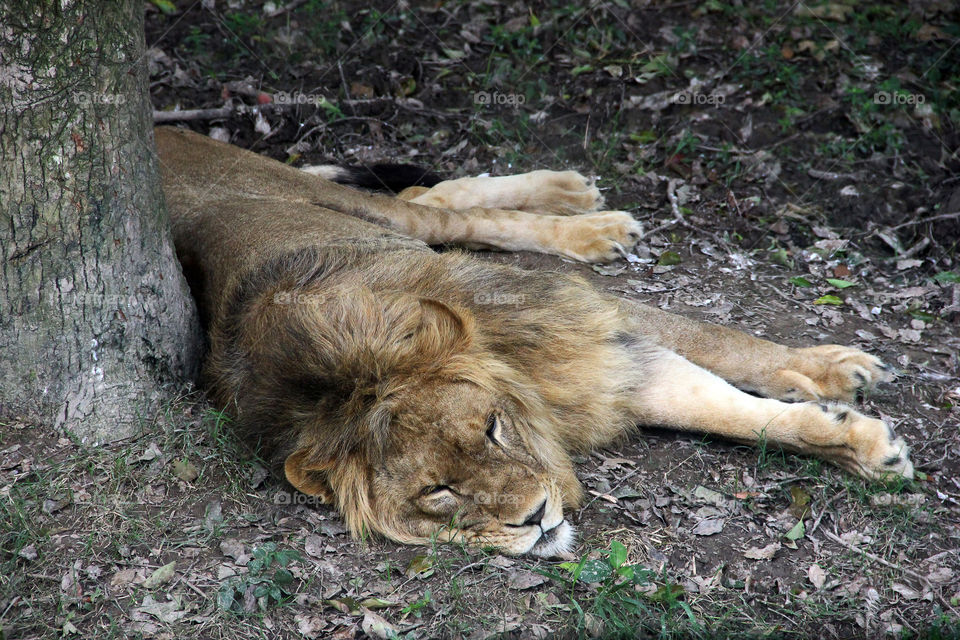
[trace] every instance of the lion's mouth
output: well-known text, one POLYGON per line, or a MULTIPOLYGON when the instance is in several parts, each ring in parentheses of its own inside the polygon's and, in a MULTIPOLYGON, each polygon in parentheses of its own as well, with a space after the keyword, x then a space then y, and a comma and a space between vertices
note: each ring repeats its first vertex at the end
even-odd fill
POLYGON ((574 537, 574 529, 566 520, 562 520, 557 526, 542 532, 540 537, 527 553, 542 557, 551 557, 567 553, 572 545, 574 537))

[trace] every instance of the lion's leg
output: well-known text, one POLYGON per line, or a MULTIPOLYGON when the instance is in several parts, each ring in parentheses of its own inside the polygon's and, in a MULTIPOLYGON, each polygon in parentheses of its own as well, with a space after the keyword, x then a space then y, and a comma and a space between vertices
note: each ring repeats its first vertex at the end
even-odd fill
POLYGON ((718 375, 741 389, 780 400, 831 400, 854 401, 858 391, 869 391, 879 382, 891 379, 889 369, 877 358, 856 349, 834 345, 828 345, 806 348, 792 348, 755 337, 740 331, 671 314, 649 306, 627 302, 629 315, 636 323, 637 332, 718 375))
POLYGON ((524 250, 557 255, 585 262, 604 262, 614 260, 631 250, 641 236, 642 226, 626 212, 596 212, 572 216, 540 215, 523 211, 474 207, 462 210, 438 209, 390 197, 364 195, 348 187, 324 181, 317 181, 317 188, 303 195, 310 199, 310 204, 358 217, 432 244, 455 244, 490 247, 510 251, 524 250))
POLYGON ((522 174, 499 177, 471 177, 441 182, 428 190, 422 187, 412 187, 399 194, 399 198, 418 204, 447 209, 462 210, 476 207, 498 209, 518 210, 536 213, 548 213, 565 215, 597 210, 602 204, 602 198, 599 191, 591 181, 575 171, 560 171, 538 170, 522 174))
POLYGON ((633 406, 636 419, 643 424, 660 425, 674 429, 704 432, 747 443, 766 442, 799 452, 820 457, 866 477, 876 478, 889 474, 912 478, 913 470, 905 443, 882 421, 870 418, 843 406, 830 406, 811 402, 791 403, 749 395, 675 353, 663 351, 644 366, 644 382, 638 389, 633 406))

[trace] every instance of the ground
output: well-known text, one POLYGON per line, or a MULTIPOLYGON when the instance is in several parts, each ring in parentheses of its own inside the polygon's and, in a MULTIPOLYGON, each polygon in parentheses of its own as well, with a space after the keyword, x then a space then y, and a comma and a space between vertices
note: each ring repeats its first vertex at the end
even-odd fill
POLYGON ((589 498, 572 516, 581 533, 574 555, 564 561, 511 558, 455 546, 405 547, 378 539, 351 540, 337 514, 294 493, 196 392, 186 393, 159 416, 144 416, 144 437, 91 450, 40 425, 6 424, 0 432, 0 637, 386 638, 701 637, 960 637, 960 336, 960 270, 956 263, 960 224, 960 27, 953 3, 752 2, 445 3, 154 1, 145 5, 153 106, 160 111, 204 109, 185 124, 286 162, 407 160, 448 176, 572 168, 598 177, 609 205, 632 212, 649 231, 631 261, 596 268, 528 254, 485 254, 483 259, 582 273, 608 291, 794 345, 849 343, 879 355, 898 369, 899 379, 865 400, 863 411, 887 419, 912 445, 918 480, 887 485, 869 483, 811 459, 653 430, 577 461, 589 498))

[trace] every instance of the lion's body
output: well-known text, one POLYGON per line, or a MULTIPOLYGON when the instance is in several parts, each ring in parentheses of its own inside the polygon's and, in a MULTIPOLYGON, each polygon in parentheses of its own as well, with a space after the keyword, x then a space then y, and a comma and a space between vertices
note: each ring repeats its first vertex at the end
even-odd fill
POLYGON ((206 377, 213 401, 236 415, 240 424, 283 460, 287 477, 296 488, 334 502, 355 533, 367 527, 405 543, 423 541, 439 532, 514 552, 554 553, 568 546, 571 531, 561 512, 581 497, 569 454, 602 446, 644 424, 711 432, 746 442, 763 436, 792 449, 820 455, 865 475, 912 472, 904 445, 881 423, 846 409, 760 398, 741 393, 718 376, 759 394, 784 399, 850 399, 857 386, 871 384, 885 375, 875 358, 844 347, 790 349, 731 330, 686 320, 601 293, 579 278, 555 273, 548 275, 494 264, 457 252, 434 253, 423 241, 537 250, 591 260, 609 259, 631 246, 639 232, 621 212, 569 214, 597 203, 598 193, 575 173, 536 172, 506 179, 471 179, 411 190, 398 198, 367 195, 189 132, 158 128, 157 141, 178 253, 191 280, 211 335, 206 377))

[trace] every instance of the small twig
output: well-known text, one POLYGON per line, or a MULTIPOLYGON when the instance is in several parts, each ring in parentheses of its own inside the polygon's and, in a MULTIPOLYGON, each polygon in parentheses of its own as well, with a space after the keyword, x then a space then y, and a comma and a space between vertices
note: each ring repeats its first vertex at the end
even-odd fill
POLYGON ((470 563, 462 567, 453 574, 449 579, 451 581, 459 576, 468 570, 479 566, 483 566, 487 563, 484 561, 479 561, 470 563))
POLYGON ((925 236, 918 242, 909 249, 902 253, 898 258, 902 259, 906 259, 910 258, 915 255, 920 251, 926 248, 931 242, 930 238, 925 236))
POLYGON ((909 221, 900 224, 890 228, 891 232, 905 227, 917 225, 940 220, 960 218, 960 211, 957 212, 945 213, 917 220, 909 221))
POLYGON ((234 114, 236 110, 231 105, 214 109, 199 109, 168 111, 154 111, 153 116, 154 123, 158 124, 160 123, 184 121, 213 120, 227 118, 234 114))
MULTIPOLYGON (((668 179, 667 192, 668 199, 670 202, 672 212, 676 222, 691 230, 710 237, 722 247, 726 244, 717 234, 697 227, 688 222, 681 211, 679 203, 679 198, 676 192, 678 185, 683 184, 684 180, 677 178, 668 179)), ((731 252, 727 251, 728 255, 731 252)))
POLYGON ((199 595, 204 599, 209 599, 210 596, 204 592, 185 578, 181 577, 178 583, 185 585, 199 595))
POLYGON ((843 489, 827 501, 823 506, 809 530, 809 533, 814 533, 817 529, 823 517, 827 512, 830 506, 846 493, 846 489, 843 489))
POLYGON ((830 181, 845 180, 853 180, 858 179, 856 175, 848 173, 841 173, 819 170, 810 168, 807 173, 811 177, 817 179, 830 181))
MULTIPOLYGON (((345 99, 349 100, 350 96, 350 87, 348 83, 344 72, 342 63, 338 60, 337 65, 342 85, 343 94, 345 99)), ((356 106, 354 105, 349 105, 350 110, 355 117, 357 115, 356 106)))
POLYGON ((648 231, 644 233, 644 237, 649 237, 656 233, 667 229, 677 224, 679 222, 676 220, 670 220, 655 228, 648 231))

